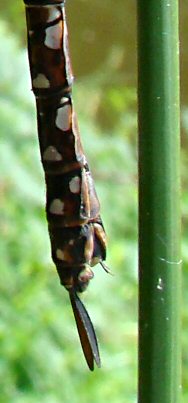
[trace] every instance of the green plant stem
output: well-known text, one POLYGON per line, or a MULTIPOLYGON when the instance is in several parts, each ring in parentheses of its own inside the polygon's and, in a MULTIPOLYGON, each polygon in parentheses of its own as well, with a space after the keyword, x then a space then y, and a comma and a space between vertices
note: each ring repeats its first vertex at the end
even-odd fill
POLYGON ((139 278, 140 282, 139 295, 139 403, 178 403, 180 396, 180 375, 181 371, 180 332, 181 268, 180 245, 180 187, 179 164, 180 139, 179 120, 179 41, 178 36, 178 0, 138 0, 138 89, 139 111, 139 278))

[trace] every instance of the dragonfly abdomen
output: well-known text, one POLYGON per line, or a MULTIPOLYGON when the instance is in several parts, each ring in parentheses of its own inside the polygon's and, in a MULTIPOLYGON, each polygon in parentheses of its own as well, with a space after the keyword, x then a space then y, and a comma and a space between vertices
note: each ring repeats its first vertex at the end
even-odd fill
POLYGON ((78 330, 83 351, 89 367, 92 371, 94 367, 93 360, 100 367, 100 360, 96 336, 91 320, 83 304, 77 296, 77 292, 83 292, 94 275, 91 267, 99 263, 105 268, 103 262, 106 257, 106 238, 104 228, 100 216, 100 206, 88 164, 82 146, 75 112, 72 99, 72 89, 73 77, 69 55, 68 38, 64 5, 64 1, 54 0, 25 0, 28 37, 28 48, 32 87, 36 98, 38 131, 41 159, 44 170, 46 186, 46 212, 51 245, 52 258, 55 264, 62 284, 68 290, 78 330))

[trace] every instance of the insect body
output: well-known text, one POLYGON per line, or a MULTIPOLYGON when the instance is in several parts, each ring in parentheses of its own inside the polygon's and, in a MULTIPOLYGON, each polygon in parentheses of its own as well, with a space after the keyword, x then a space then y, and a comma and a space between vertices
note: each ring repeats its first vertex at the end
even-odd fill
POLYGON ((81 144, 76 115, 74 109, 71 92, 73 79, 69 56, 68 41, 64 2, 57 0, 30 0, 25 0, 28 37, 28 48, 32 85, 36 99, 39 143, 46 184, 46 209, 52 253, 52 258, 55 264, 62 284, 68 290, 84 354, 90 370, 94 369, 94 360, 99 367, 100 360, 96 336, 92 323, 86 310, 76 293, 84 291, 93 275, 91 267, 99 263, 104 267, 103 262, 106 256, 106 238, 99 211, 100 207, 87 161, 81 144))

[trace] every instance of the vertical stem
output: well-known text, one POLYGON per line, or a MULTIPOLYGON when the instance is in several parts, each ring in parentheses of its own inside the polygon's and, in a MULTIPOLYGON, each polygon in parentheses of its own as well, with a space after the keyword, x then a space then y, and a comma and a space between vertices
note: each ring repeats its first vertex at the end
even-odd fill
POLYGON ((179 122, 179 51, 178 28, 178 0, 138 0, 138 88, 139 110, 139 269, 140 280, 139 299, 139 403, 179 403, 180 391, 180 360, 181 356, 180 347, 180 308, 181 268, 180 245, 180 187, 179 164, 180 137, 179 122))

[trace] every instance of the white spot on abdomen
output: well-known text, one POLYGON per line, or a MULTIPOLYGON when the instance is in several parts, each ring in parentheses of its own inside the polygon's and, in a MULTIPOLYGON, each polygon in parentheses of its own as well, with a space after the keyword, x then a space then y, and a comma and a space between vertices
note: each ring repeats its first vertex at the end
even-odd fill
POLYGON ((46 21, 48 22, 52 22, 54 21, 61 16, 61 13, 59 9, 48 5, 46 6, 42 6, 46 8, 44 9, 48 9, 48 16, 46 21))
POLYGON ((60 101, 62 104, 69 101, 69 98, 67 97, 62 97, 60 101))
POLYGON ((62 156, 61 155, 54 146, 51 146, 47 147, 43 154, 43 160, 48 161, 60 161, 62 160, 62 156))
POLYGON ((46 89, 44 88, 48 88, 50 87, 50 83, 46 76, 43 74, 39 73, 35 79, 33 79, 32 84, 33 82, 33 87, 41 89, 43 88, 46 89))
POLYGON ((61 249, 57 249, 56 251, 56 255, 59 260, 65 260, 65 256, 63 251, 61 249))
POLYGON ((46 29, 45 34, 46 34, 44 43, 45 45, 46 46, 51 49, 60 49, 61 47, 62 28, 61 22, 60 22, 55 25, 47 28, 46 29))
POLYGON ((80 178, 77 176, 74 177, 74 179, 73 177, 69 183, 69 187, 71 192, 74 193, 79 193, 80 191, 80 178))
POLYGON ((59 199, 54 199, 50 205, 49 210, 50 213, 58 215, 63 215, 64 213, 64 203, 59 199))
POLYGON ((56 125, 60 130, 67 131, 70 129, 71 115, 71 107, 69 104, 57 109, 56 121, 55 122, 56 125))

